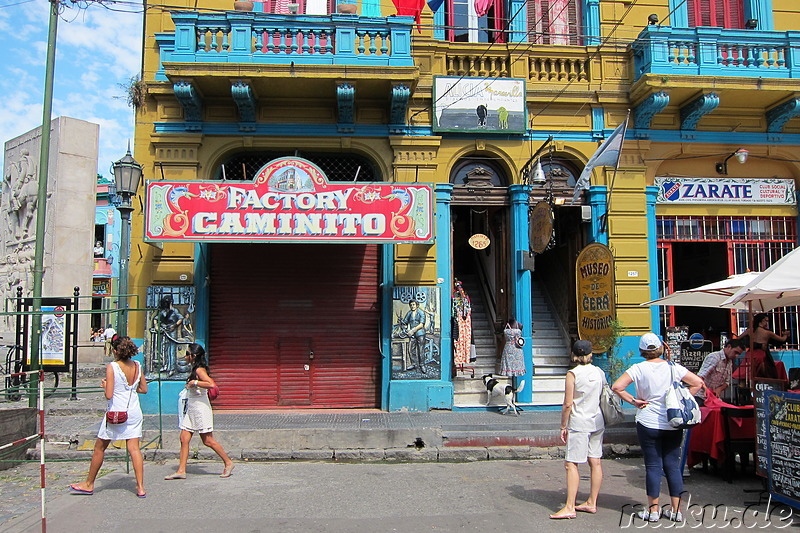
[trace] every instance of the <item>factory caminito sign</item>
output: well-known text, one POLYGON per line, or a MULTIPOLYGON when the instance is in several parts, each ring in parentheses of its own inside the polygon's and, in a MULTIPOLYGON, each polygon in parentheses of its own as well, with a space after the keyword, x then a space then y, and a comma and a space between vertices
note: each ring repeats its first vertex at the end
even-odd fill
POLYGON ((259 242, 426 243, 433 242, 433 198, 431 185, 378 182, 329 183, 322 171, 314 164, 301 158, 287 157, 274 160, 260 169, 252 182, 238 181, 190 181, 148 180, 145 225, 145 241, 228 242, 259 242))
POLYGON ((596 242, 585 247, 576 260, 578 333, 580 338, 591 342, 595 353, 605 352, 609 349, 612 332, 612 323, 615 318, 614 273, 614 261, 610 249, 604 245, 596 242))

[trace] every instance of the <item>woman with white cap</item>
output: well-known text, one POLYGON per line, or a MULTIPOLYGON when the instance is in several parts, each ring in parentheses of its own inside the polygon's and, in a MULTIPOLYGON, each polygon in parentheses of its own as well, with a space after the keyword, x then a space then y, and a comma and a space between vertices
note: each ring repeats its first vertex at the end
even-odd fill
POLYGON ((638 513, 638 517, 649 522, 658 521, 661 516, 659 501, 662 474, 666 475, 671 502, 671 509, 663 514, 668 519, 677 522, 683 521, 680 505, 683 483, 681 468, 681 445, 683 437, 683 430, 672 427, 667 420, 666 394, 672 383, 673 377, 687 384, 692 395, 696 394, 703 385, 702 379, 679 364, 669 363, 661 357, 664 352, 663 341, 653 333, 647 333, 640 338, 639 345, 640 354, 645 360, 632 366, 613 384, 612 389, 621 399, 635 406, 638 410, 635 418, 638 438, 644 456, 646 473, 646 490, 648 507, 638 513), (636 396, 625 390, 632 382, 635 386, 636 396))
POLYGON ((597 509, 597 498, 603 478, 601 462, 603 437, 605 426, 603 416, 599 406, 603 384, 607 382, 604 371, 592 364, 592 344, 586 340, 579 340, 573 345, 571 360, 574 366, 567 372, 564 399, 562 410, 560 438, 566 445, 565 465, 567 482, 567 501, 563 508, 550 515, 550 519, 569 519, 576 518, 576 511, 594 514, 597 509), (575 506, 580 478, 577 465, 587 462, 590 467, 590 495, 584 503, 575 506))

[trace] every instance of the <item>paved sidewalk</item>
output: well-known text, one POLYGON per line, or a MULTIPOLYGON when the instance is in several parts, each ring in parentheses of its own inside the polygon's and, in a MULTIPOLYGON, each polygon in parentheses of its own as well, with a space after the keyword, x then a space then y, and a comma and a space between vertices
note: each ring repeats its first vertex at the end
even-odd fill
MULTIPOLYGON (((97 531, 110 532, 217 532, 221 531, 350 533, 355 532, 474 532, 534 531, 568 533, 645 528, 671 529, 679 525, 665 520, 651 524, 630 517, 644 501, 644 469, 640 458, 603 460, 605 475, 597 515, 579 514, 575 520, 551 521, 547 517, 563 504, 565 492, 564 468, 561 460, 513 461, 490 461, 458 463, 339 464, 328 462, 237 463, 233 477, 220 480, 221 462, 190 460, 187 480, 164 481, 162 476, 174 472, 175 462, 145 464, 146 499, 137 499, 132 474, 126 474, 122 464, 109 462, 91 497, 68 495, 68 484, 82 479, 88 463, 48 466, 47 529, 51 532, 97 531)), ((684 529, 704 528, 779 530, 797 530, 800 519, 787 508, 752 504, 758 496, 745 490, 758 490, 761 480, 750 476, 729 484, 716 475, 693 472, 685 486, 688 509, 684 529)), ((7 492, 9 480, 3 480, 4 497, 0 499, 0 532, 27 533, 41 530, 37 490, 7 492)), ((15 471, 14 486, 38 484, 38 465, 28 465, 15 471)), ((588 469, 583 466, 580 495, 585 497, 588 486, 588 469)))

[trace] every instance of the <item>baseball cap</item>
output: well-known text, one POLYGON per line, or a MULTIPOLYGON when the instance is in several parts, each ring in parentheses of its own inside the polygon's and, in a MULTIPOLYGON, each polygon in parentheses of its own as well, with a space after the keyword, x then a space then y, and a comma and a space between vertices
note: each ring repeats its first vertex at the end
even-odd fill
POLYGON ((662 344, 661 339, 654 333, 650 332, 645 334, 641 336, 639 343, 639 350, 655 350, 659 348, 662 344))
POLYGON ((593 350, 591 342, 587 340, 579 340, 574 343, 572 349, 572 353, 577 356, 583 356, 591 354, 593 350))

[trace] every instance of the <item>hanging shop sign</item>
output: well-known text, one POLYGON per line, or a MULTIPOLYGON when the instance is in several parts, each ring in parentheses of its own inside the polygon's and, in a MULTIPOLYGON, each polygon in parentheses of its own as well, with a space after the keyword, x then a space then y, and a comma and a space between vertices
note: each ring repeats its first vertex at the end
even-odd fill
POLYGON ((545 201, 539 201, 531 211, 529 221, 529 231, 530 245, 532 250, 537 253, 541 253, 545 251, 549 245, 552 239, 554 226, 554 218, 552 209, 549 203, 545 201))
POLYGON ((524 79, 500 78, 434 77, 434 116, 433 131, 444 132, 525 133, 527 124, 525 100, 526 92, 524 79))
POLYGON ((362 183, 329 183, 322 171, 314 164, 301 158, 287 157, 274 160, 260 169, 252 182, 151 180, 147 182, 147 195, 145 221, 145 241, 233 242, 259 242, 426 243, 433 242, 433 197, 431 185, 384 182, 362 183))
POLYGON ((578 334, 580 339, 591 341, 595 353, 606 352, 611 347, 612 339, 612 327, 615 316, 614 269, 613 255, 607 246, 599 243, 594 243, 585 247, 580 253, 576 262, 578 323, 578 334))
POLYGON ((479 250, 485 249, 490 245, 490 241, 489 237, 483 234, 478 233, 471 236, 468 240, 469 245, 474 249, 479 250))
POLYGON ((742 178, 695 178, 673 177, 655 177, 655 184, 658 189, 657 204, 716 204, 723 203, 767 205, 796 205, 794 180, 774 178, 770 179, 742 178))

